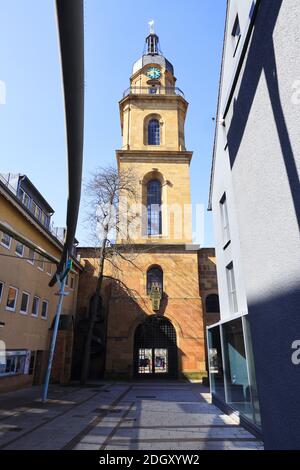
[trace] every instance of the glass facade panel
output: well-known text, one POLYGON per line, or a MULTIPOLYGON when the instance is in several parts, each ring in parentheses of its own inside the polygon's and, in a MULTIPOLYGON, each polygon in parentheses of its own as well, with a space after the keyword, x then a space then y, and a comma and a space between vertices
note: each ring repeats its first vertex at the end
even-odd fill
POLYGON ((253 407, 253 418, 255 423, 259 426, 261 426, 261 421, 259 401, 258 395, 255 369, 253 353, 251 333, 249 321, 248 316, 243 317, 243 321, 245 340, 247 353, 248 363, 249 375, 251 386, 251 395, 253 407))
POLYGON ((210 376, 211 392, 217 396, 222 400, 225 401, 224 375, 223 370, 222 355, 221 344, 220 331, 220 327, 216 326, 208 330, 208 350, 209 370, 210 376))
POLYGON ((261 426, 259 403, 257 390, 251 338, 248 316, 244 316, 228 322, 208 329, 208 350, 211 393, 226 403, 234 410, 238 411, 240 414, 259 427, 261 426), (223 371, 223 363, 224 365, 224 374, 223 371))
POLYGON ((252 420, 252 409, 250 389, 247 366, 242 324, 242 318, 237 319, 222 325, 224 342, 224 353, 226 377, 227 395, 227 403, 232 405, 236 409, 241 412, 252 420))

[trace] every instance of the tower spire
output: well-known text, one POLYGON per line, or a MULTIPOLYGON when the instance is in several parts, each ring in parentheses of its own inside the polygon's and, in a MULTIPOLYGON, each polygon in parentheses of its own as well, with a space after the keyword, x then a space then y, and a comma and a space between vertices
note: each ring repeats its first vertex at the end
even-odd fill
POLYGON ((160 54, 159 45, 159 37, 155 34, 154 29, 154 20, 150 20, 152 21, 149 21, 150 33, 147 37, 146 39, 147 49, 147 55, 156 55, 160 54))

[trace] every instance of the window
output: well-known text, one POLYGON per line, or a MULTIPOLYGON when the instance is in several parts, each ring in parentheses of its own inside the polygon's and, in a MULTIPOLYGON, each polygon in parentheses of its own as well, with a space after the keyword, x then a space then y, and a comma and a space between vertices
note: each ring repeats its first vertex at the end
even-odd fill
POLYGON ((6 306, 6 310, 15 311, 16 303, 17 301, 18 289, 11 286, 10 285, 8 293, 6 306))
POLYGON ((160 181, 156 180, 151 180, 147 186, 147 203, 148 225, 148 235, 159 235, 162 233, 161 212, 161 185, 160 181))
POLYGON ((29 259, 27 261, 32 264, 34 264, 35 253, 34 249, 29 248, 28 257, 29 259))
POLYGON ((33 300, 32 309, 32 316, 33 316, 37 317, 38 315, 39 308, 39 304, 40 300, 39 297, 35 296, 34 296, 33 300))
POLYGON ((47 318, 48 308, 48 302, 47 300, 43 300, 42 302, 41 317, 41 318, 45 319, 47 318))
POLYGON ((11 237, 7 234, 3 232, 2 231, 1 240, 1 245, 2 245, 7 248, 10 249, 11 243, 11 237))
POLYGON ((69 285, 69 274, 67 274, 66 279, 65 286, 68 287, 69 285))
POLYGON ((70 285, 71 289, 74 289, 74 276, 71 276, 71 281, 70 279, 71 284, 70 285))
POLYGON ((239 18, 237 14, 236 16, 232 31, 232 39, 234 54, 235 55, 237 49, 241 36, 241 32, 239 18))
POLYGON ((45 263, 47 275, 48 273, 51 277, 52 271, 52 263, 50 261, 46 261, 45 263))
POLYGON ((1 280, 0 283, 0 301, 1 303, 4 286, 4 284, 1 280))
POLYGON ((39 255, 38 257, 37 264, 38 270, 39 268, 42 272, 44 269, 44 260, 43 256, 39 255))
POLYGON ((206 297, 206 313, 219 313, 220 311, 219 302, 219 298, 217 294, 211 294, 206 297))
POLYGON ((158 120, 156 119, 151 119, 148 124, 148 145, 160 145, 160 125, 158 120))
POLYGON ((221 215, 222 226, 223 232, 223 240, 225 246, 230 240, 229 220, 228 215, 228 209, 227 204, 226 193, 225 192, 220 201, 221 215))
POLYGON ((147 294, 149 295, 152 287, 154 283, 154 285, 159 287, 162 293, 163 291, 163 273, 162 269, 158 266, 152 266, 147 272, 147 294))
POLYGON ((154 86, 152 87, 150 87, 149 90, 149 94, 156 94, 158 90, 158 88, 154 86))
POLYGON ((29 301, 29 297, 30 297, 29 293, 23 291, 21 301, 20 313, 25 314, 27 314, 29 301))
POLYGON ((27 194, 21 187, 19 191, 20 197, 20 198, 23 204, 28 208, 30 207, 30 198, 28 194, 27 194))
POLYGON ((27 351, 5 351, 5 360, 0 362, 0 376, 22 374, 26 373, 26 361, 28 356, 27 351))
POLYGON ((15 252, 18 256, 23 257, 24 249, 24 245, 22 243, 18 242, 16 244, 15 252))
POLYGON ((238 310, 237 298, 235 281, 235 277, 234 272, 233 263, 231 263, 227 266, 226 270, 227 274, 227 281, 228 293, 230 309, 231 313, 236 313, 238 310))

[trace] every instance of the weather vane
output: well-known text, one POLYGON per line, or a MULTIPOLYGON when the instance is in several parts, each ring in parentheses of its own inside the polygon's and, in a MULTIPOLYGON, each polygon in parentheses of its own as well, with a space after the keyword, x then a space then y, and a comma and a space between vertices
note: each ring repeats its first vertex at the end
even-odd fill
POLYGON ((154 34, 154 20, 150 20, 152 21, 148 21, 150 22, 148 23, 150 27, 150 34, 154 34))

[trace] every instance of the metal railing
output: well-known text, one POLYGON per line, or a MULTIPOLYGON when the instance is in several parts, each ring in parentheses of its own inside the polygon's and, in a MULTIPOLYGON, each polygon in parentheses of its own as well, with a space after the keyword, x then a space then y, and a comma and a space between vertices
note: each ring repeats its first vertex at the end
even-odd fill
POLYGON ((175 95, 180 96, 184 98, 184 94, 182 90, 180 88, 176 87, 151 86, 144 87, 142 86, 133 86, 125 90, 123 94, 123 98, 124 98, 129 95, 162 95, 173 96, 175 95))

